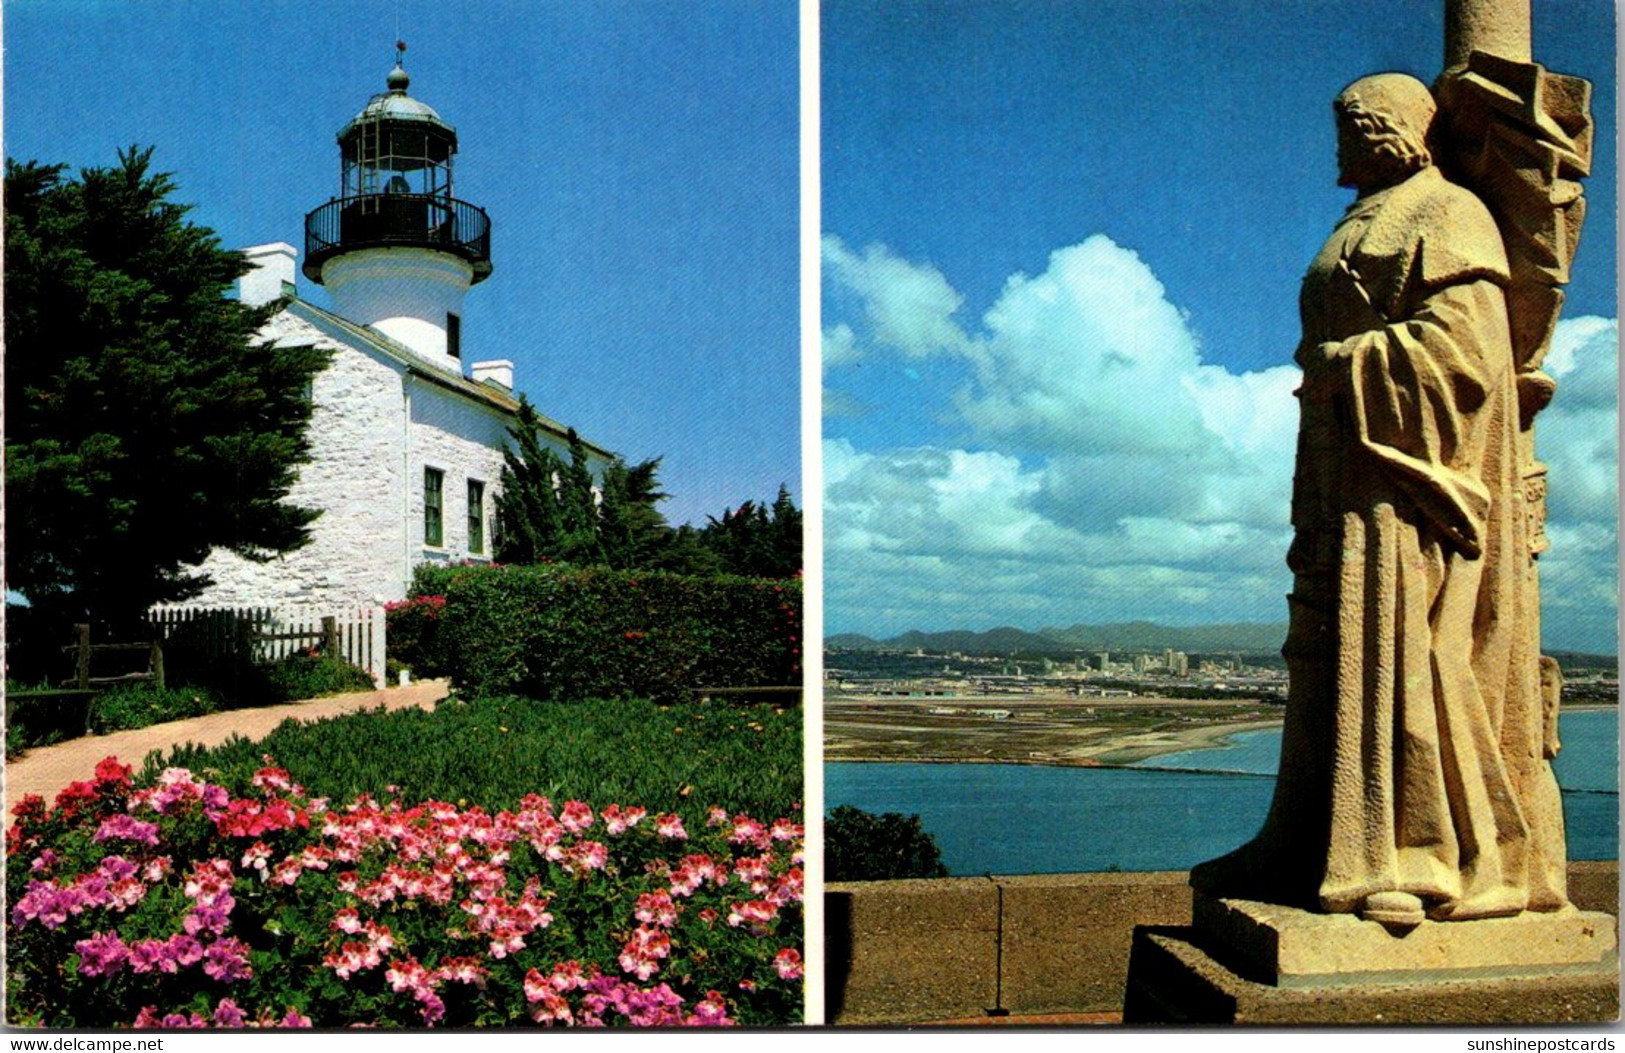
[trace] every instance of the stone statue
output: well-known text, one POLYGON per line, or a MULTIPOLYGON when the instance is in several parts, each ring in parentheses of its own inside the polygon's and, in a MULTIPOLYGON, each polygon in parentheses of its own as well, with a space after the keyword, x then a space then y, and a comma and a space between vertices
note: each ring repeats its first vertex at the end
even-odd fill
POLYGON ((1445 177, 1433 152, 1437 105, 1427 86, 1404 74, 1381 74, 1356 81, 1335 100, 1340 178, 1357 196, 1310 267, 1302 285, 1301 420, 1292 509, 1295 538, 1287 559, 1294 576, 1287 644, 1290 690, 1276 795, 1263 829, 1252 843, 1192 871, 1192 884, 1203 893, 1361 916, 1393 927, 1561 909, 1567 903, 1561 802, 1549 762, 1555 751, 1556 666, 1540 657, 1536 554, 1544 544, 1539 506, 1544 479, 1533 460, 1531 391, 1549 400, 1528 354, 1516 350, 1507 308, 1513 277, 1501 229, 1483 199, 1445 177))

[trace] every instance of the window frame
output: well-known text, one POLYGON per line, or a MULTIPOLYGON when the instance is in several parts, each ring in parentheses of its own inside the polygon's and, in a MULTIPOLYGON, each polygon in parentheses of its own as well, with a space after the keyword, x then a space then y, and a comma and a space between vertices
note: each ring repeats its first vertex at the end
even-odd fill
POLYGON ((468 535, 468 550, 471 555, 486 555, 485 506, 485 484, 483 480, 469 478, 467 482, 467 501, 465 518, 468 535))
POLYGON ((445 495, 444 487, 445 471, 425 464, 423 478, 423 513, 424 543, 426 547, 444 548, 444 517, 445 495))

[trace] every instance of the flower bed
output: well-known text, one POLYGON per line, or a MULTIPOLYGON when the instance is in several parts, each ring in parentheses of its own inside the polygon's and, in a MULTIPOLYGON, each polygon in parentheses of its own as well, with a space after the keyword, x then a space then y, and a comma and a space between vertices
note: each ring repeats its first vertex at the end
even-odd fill
POLYGON ((309 796, 269 759, 240 798, 182 768, 168 768, 146 789, 133 789, 130 768, 108 757, 90 781, 70 785, 50 809, 35 795, 18 804, 8 837, 9 1023, 63 1028, 265 1026, 773 1025, 800 1019, 802 827, 784 818, 768 823, 712 808, 704 826, 688 830, 680 817, 617 804, 553 803, 533 793, 511 811, 360 797, 342 806, 309 796))

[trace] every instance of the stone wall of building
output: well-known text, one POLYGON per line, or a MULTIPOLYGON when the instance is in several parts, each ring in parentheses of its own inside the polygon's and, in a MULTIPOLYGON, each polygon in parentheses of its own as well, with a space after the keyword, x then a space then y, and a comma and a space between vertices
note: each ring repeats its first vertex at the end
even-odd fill
POLYGON ((411 417, 409 485, 412 513, 407 520, 413 563, 492 559, 495 506, 510 416, 495 407, 480 404, 421 377, 408 376, 406 386, 411 417), (442 545, 432 546, 425 543, 425 468, 435 468, 443 473, 443 520, 442 545), (468 482, 483 482, 483 543, 479 552, 472 551, 468 526, 468 482))
POLYGON ((314 411, 309 433, 313 460, 302 467, 289 499, 292 503, 324 510, 313 526, 313 543, 299 550, 259 564, 217 549, 203 565, 215 584, 186 606, 203 607, 261 606, 338 609, 394 600, 404 596, 407 550, 404 442, 407 436, 401 365, 333 339, 285 311, 266 325, 264 337, 286 343, 312 344, 333 352, 332 364, 312 381, 314 411))

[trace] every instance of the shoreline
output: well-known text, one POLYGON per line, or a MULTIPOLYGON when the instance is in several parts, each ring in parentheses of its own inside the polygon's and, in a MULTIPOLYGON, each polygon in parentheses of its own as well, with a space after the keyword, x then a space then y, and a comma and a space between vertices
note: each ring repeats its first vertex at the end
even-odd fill
MULTIPOLYGON (((1137 770, 1191 771, 1143 763, 1160 756, 1228 747, 1236 735, 1249 732, 1280 729, 1283 725, 1283 718, 1234 723, 1220 723, 1162 731, 1123 730, 1086 745, 1043 756, 947 756, 926 754, 906 758, 871 756, 831 756, 826 748, 823 764, 907 763, 930 764, 1008 764, 1049 767, 1130 768, 1137 770)), ((1579 712, 1618 710, 1618 705, 1602 702, 1577 702, 1563 707, 1566 711, 1579 712)), ((1271 777, 1260 773, 1219 770, 1215 773, 1271 777)))
POLYGON ((1235 735, 1255 731, 1279 729, 1283 721, 1275 719, 1208 725, 1161 731, 1124 730, 1108 734, 1099 740, 1049 755, 959 757, 924 754, 901 761, 894 757, 854 756, 835 757, 825 753, 824 763, 1016 764, 1030 766, 1104 768, 1134 768, 1138 770, 1156 770, 1155 766, 1144 766, 1140 762, 1160 756, 1228 746, 1235 735))

